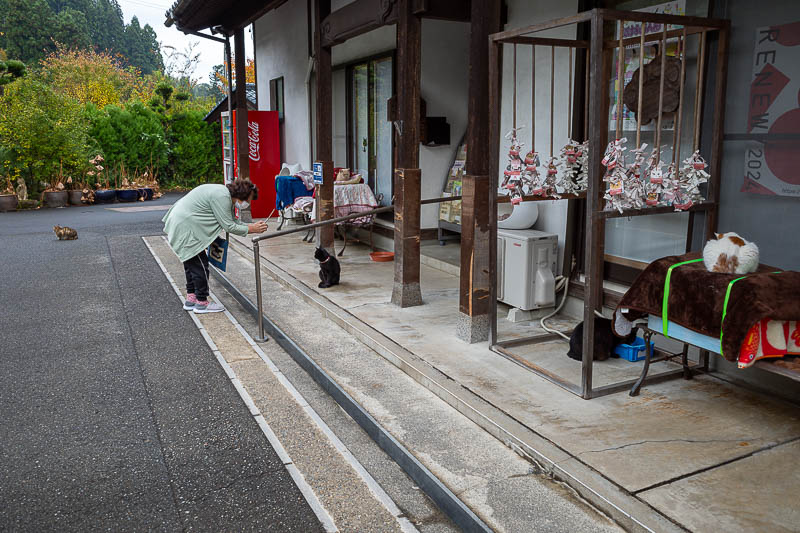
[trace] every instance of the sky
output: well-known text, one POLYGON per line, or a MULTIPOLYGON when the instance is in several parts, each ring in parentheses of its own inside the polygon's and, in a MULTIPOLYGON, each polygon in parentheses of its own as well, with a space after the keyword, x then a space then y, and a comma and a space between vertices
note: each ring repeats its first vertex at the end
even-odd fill
MULTIPOLYGON (((156 33, 162 46, 172 46, 183 52, 190 43, 197 43, 194 53, 200 53, 199 62, 193 76, 201 82, 208 82, 209 75, 214 65, 222 64, 224 60, 224 44, 182 33, 173 26, 168 28, 163 25, 166 18, 165 13, 173 4, 175 0, 118 0, 119 4, 122 9, 126 25, 135 14, 141 25, 150 24, 156 33)), ((253 57, 253 49, 251 27, 245 31, 246 55, 249 59, 253 57)), ((231 39, 231 46, 233 49, 233 39, 231 39)))

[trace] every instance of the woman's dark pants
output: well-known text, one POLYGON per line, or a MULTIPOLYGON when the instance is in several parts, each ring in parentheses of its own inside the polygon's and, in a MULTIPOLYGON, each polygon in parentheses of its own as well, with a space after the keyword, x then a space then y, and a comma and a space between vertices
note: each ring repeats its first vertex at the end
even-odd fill
POLYGON ((194 293, 197 299, 201 301, 206 301, 208 297, 209 293, 208 277, 209 273, 209 264, 208 257, 205 250, 183 263, 186 277, 186 287, 187 293, 194 293))

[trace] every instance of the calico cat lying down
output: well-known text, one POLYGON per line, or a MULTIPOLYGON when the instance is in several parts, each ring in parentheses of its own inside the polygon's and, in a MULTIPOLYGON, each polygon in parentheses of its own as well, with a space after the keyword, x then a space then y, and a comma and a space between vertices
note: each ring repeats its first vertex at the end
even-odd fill
MULTIPOLYGON (((595 316, 594 319, 594 329, 595 327, 594 340, 595 343, 593 355, 595 361, 602 361, 606 360, 610 357, 619 357, 614 354, 614 349, 621 344, 629 344, 635 341, 637 329, 635 326, 629 335, 623 338, 616 336, 612 330, 612 320, 595 316)), ((574 330, 570 339, 570 348, 566 356, 576 360, 582 360, 583 354, 583 344, 584 322, 581 322, 574 330)))

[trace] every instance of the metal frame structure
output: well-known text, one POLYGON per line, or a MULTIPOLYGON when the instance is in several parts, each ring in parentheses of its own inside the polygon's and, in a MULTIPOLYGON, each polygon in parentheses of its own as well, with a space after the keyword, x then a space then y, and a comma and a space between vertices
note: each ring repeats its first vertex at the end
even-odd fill
MULTIPOLYGON (((667 40, 677 38, 684 43, 688 35, 700 34, 699 64, 694 113, 694 144, 697 148, 704 107, 703 70, 706 62, 708 36, 716 40, 716 47, 710 168, 711 175, 705 201, 690 207, 686 250, 691 249, 695 212, 705 212, 705 235, 710 236, 716 229, 719 196, 730 20, 601 9, 592 10, 520 29, 494 33, 489 40, 490 144, 493 148, 491 167, 491 186, 496 192, 498 185, 503 49, 504 45, 519 45, 569 48, 576 52, 577 64, 582 64, 586 98, 581 103, 586 111, 585 138, 589 140, 589 183, 585 198, 585 245, 583 249, 585 277, 583 356, 580 384, 574 383, 514 354, 511 347, 550 341, 558 337, 549 335, 504 341, 497 339, 497 278, 492 276, 491 290, 490 345, 492 350, 586 400, 632 388, 631 394, 636 394, 643 383, 654 383, 680 376, 689 377, 696 370, 707 370, 708 356, 703 353, 699 364, 690 364, 685 354, 672 354, 662 351, 659 361, 682 355, 682 368, 657 374, 645 379, 646 372, 637 380, 628 380, 596 388, 592 385, 595 334, 593 316, 603 305, 603 273, 605 221, 611 218, 640 216, 675 212, 672 206, 629 209, 622 212, 604 210, 602 197, 605 190, 601 160, 608 141, 609 128, 610 74, 614 52, 621 53, 627 45, 661 41, 663 50, 667 40), (588 39, 560 39, 532 36, 539 32, 583 23, 589 26, 588 39), (618 39, 608 38, 606 31, 612 23, 620 29, 626 21, 643 22, 641 36, 624 39, 620 30, 618 39), (648 24, 660 25, 661 31, 645 34, 648 24), (682 27, 667 31, 667 25, 682 27)), ((490 212, 490 240, 497 242, 497 199, 493 194, 490 212)), ((672 153, 680 152, 680 118, 676 119, 672 153)), ((681 71, 679 117, 682 110, 685 85, 685 59, 681 71)), ((490 271, 496 271, 498 247, 490 245, 490 271)), ((554 200, 548 197, 525 197, 526 201, 554 200)), ((659 95, 659 138, 663 83, 659 95)), ((575 199, 583 196, 562 195, 562 198, 575 199)), ((570 108, 577 109, 576 102, 570 101, 570 108)), ((637 143, 641 134, 637 125, 637 143)), ((681 50, 685 58, 685 45, 681 50)))

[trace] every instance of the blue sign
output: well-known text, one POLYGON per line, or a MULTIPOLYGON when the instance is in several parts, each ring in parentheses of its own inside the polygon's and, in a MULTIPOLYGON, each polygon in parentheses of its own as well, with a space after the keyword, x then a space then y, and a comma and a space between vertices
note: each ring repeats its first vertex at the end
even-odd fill
POLYGON ((312 166, 313 174, 313 182, 320 185, 323 184, 323 167, 322 163, 318 163, 314 162, 312 166))

